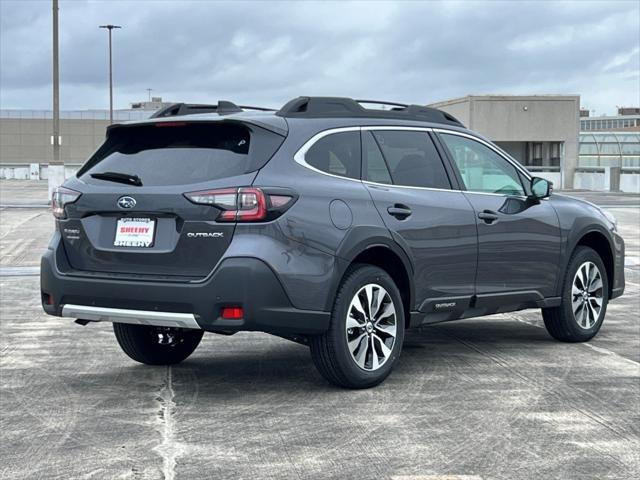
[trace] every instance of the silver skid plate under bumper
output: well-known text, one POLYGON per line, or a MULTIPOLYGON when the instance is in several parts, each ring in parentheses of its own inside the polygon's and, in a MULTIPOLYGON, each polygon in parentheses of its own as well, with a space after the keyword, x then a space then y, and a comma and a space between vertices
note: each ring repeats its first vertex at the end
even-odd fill
POLYGON ((189 313, 179 313, 123 309, 67 304, 62 308, 62 316, 67 317, 90 321, 105 321, 109 322, 146 325, 164 327, 174 327, 194 329, 201 329, 195 319, 194 315, 189 313))

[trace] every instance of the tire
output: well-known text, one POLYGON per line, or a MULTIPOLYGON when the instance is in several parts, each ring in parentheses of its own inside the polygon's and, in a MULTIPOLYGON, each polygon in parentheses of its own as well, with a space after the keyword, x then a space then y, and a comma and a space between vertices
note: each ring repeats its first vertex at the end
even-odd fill
POLYGON ((180 363, 191 355, 199 344, 204 332, 200 330, 195 330, 114 323, 113 328, 117 341, 124 352, 132 359, 138 362, 149 365, 170 365, 180 363))
POLYGON ((342 281, 335 299, 328 331, 322 335, 310 337, 310 349, 313 362, 323 377, 331 383, 341 387, 359 389, 372 387, 382 382, 390 373, 401 352, 405 331, 404 311, 400 293, 392 278, 383 270, 372 265, 356 264, 348 269, 342 281), (374 298, 373 302, 367 302, 367 298, 374 298), (365 310, 360 311, 358 306, 365 310))
POLYGON ((542 309, 543 319, 547 330, 552 337, 558 340, 566 342, 585 342, 594 337, 600 329, 604 319, 609 298, 609 284, 606 269, 602 260, 596 251, 586 246, 579 246, 573 253, 566 270, 562 285, 562 295, 561 306, 542 309), (585 277, 585 273, 590 278, 587 282, 586 289, 580 285, 580 281, 576 280, 579 268, 581 271, 580 276, 585 277), (592 267, 596 268, 600 278, 600 283, 597 282, 597 278, 592 267), (601 304, 598 311, 598 296, 600 297, 601 304), (583 290, 587 290, 587 296, 584 295, 583 290), (588 270, 584 270, 586 264, 588 270))

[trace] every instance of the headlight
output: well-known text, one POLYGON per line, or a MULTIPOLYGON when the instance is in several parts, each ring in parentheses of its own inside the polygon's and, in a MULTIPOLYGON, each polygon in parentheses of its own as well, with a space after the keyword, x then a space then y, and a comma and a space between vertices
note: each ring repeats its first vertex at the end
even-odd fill
POLYGON ((617 220, 614 215, 609 212, 605 210, 600 209, 600 211, 605 218, 612 224, 612 228, 615 232, 617 229, 617 220))

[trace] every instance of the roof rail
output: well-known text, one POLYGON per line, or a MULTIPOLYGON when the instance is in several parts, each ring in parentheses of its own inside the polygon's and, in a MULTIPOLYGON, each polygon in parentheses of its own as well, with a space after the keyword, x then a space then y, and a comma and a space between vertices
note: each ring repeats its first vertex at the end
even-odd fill
POLYGON ((160 109, 150 116, 150 118, 157 118, 178 116, 205 113, 217 113, 220 115, 224 115, 241 112, 245 110, 272 111, 276 110, 262 107, 244 106, 239 106, 229 101, 220 100, 216 105, 206 104, 196 104, 176 103, 160 109))
POLYGON ((409 105, 407 104, 394 102, 384 101, 370 100, 366 100, 356 99, 355 101, 360 104, 372 104, 387 105, 397 107, 405 108, 409 105))
POLYGON ((382 118, 432 122, 465 127, 462 123, 449 113, 434 108, 418 105, 407 105, 393 102, 366 100, 355 100, 350 98, 336 97, 298 97, 286 103, 276 114, 283 117, 296 118, 358 117, 367 118, 382 118), (360 103, 368 103, 390 105, 396 107, 389 110, 369 109, 364 108, 360 103))

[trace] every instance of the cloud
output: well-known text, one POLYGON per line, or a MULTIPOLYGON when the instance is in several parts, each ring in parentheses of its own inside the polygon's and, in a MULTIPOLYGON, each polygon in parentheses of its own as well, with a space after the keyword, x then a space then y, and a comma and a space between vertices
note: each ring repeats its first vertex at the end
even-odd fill
MULTIPOLYGON (((96 26, 113 22, 125 28, 114 32, 114 75, 116 107, 124 108, 146 96, 146 88, 153 88, 153 93, 171 101, 213 102, 223 98, 243 103, 276 106, 297 95, 338 95, 426 103, 469 94, 502 93, 581 93, 583 104, 600 112, 612 112, 617 104, 640 104, 640 8, 637 2, 469 2, 319 2, 108 1, 60 1, 61 108, 66 109, 103 108, 107 105, 107 33, 96 26)), ((0 1, 0 105, 4 108, 51 108, 51 1, 0 1)))

